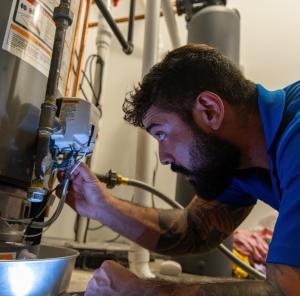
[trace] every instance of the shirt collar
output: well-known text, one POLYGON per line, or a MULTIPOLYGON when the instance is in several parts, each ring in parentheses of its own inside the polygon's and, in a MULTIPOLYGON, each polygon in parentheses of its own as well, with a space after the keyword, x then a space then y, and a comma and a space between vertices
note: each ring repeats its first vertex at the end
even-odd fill
POLYGON ((268 151, 274 139, 280 125, 283 116, 285 104, 285 93, 282 89, 274 91, 270 91, 266 89, 261 85, 257 84, 256 86, 258 93, 258 105, 261 118, 262 122, 268 151))

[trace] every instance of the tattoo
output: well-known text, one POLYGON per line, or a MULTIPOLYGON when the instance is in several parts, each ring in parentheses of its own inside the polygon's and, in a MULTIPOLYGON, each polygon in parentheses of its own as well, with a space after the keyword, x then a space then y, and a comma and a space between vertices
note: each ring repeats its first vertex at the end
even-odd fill
POLYGON ((184 295, 193 296, 258 296, 268 296, 266 289, 266 286, 264 281, 243 280, 231 279, 232 280, 224 279, 225 280, 219 279, 216 281, 207 282, 207 280, 196 282, 178 281, 174 282, 174 279, 166 280, 146 280, 145 285, 145 289, 136 295, 143 295, 152 296, 156 295, 163 296, 180 296, 184 295))
POLYGON ((296 268, 289 266, 285 265, 269 264, 267 267, 267 275, 268 295, 281 296, 300 295, 300 268, 296 268))
POLYGON ((165 276, 165 279, 155 280, 150 280, 146 281, 146 286, 152 287, 152 291, 148 293, 140 293, 148 296, 159 295, 163 296, 166 295, 179 296, 183 295, 196 296, 245 296, 296 296, 300 295, 300 268, 294 268, 290 266, 269 264, 267 267, 267 281, 257 280, 247 280, 212 278, 199 278, 199 280, 180 280, 165 276))
POLYGON ((196 252, 205 252, 214 248, 234 231, 234 230, 244 219, 248 215, 252 208, 253 207, 234 207, 215 201, 204 201, 196 197, 185 210, 159 210, 159 222, 161 233, 155 252, 178 255, 196 252))

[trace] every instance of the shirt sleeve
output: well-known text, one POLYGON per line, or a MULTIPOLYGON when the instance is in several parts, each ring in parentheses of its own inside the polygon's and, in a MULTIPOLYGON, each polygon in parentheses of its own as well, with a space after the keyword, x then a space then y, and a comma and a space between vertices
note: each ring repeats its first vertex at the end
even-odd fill
POLYGON ((289 125, 278 145, 276 160, 278 177, 282 194, 279 209, 279 215, 275 227, 273 237, 271 242, 267 259, 267 263, 284 264, 297 267, 300 267, 300 120, 293 120, 293 123, 289 125))

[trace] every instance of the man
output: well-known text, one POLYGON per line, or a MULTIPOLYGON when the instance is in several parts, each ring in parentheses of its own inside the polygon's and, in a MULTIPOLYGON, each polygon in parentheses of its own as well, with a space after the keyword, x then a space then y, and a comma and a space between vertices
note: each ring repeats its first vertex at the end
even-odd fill
POLYGON ((205 45, 188 45, 172 51, 146 75, 141 83, 126 99, 123 107, 126 121, 143 128, 158 141, 160 161, 170 166, 173 171, 184 174, 193 185, 197 194, 185 210, 160 210, 142 207, 112 197, 83 164, 75 171, 68 199, 69 204, 80 214, 100 221, 126 237, 155 252, 172 255, 206 251, 214 248, 233 232, 249 213, 259 198, 280 212, 267 260, 267 280, 250 289, 248 283, 237 285, 215 285, 179 284, 139 279, 124 268, 113 262, 105 262, 89 283, 86 295, 282 295, 300 295, 300 148, 300 121, 299 117, 300 95, 300 83, 296 83, 284 89, 272 92, 244 78, 238 69, 215 49, 205 45))

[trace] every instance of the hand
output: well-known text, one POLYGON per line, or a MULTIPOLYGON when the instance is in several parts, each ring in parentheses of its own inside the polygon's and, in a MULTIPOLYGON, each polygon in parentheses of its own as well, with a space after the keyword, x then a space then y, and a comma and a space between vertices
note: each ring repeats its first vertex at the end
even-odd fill
POLYGON ((146 289, 143 284, 144 280, 140 279, 132 273, 127 269, 119 264, 113 261, 105 261, 98 270, 95 271, 93 278, 89 282, 84 296, 115 296, 119 295, 126 296, 135 296, 145 295, 143 291, 147 290, 146 289))
POLYGON ((84 163, 81 163, 72 174, 69 187, 66 201, 73 209, 77 211, 80 215, 96 219, 99 217, 99 212, 105 203, 105 198, 108 197, 108 193, 105 189, 104 185, 100 183, 98 179, 84 163))

